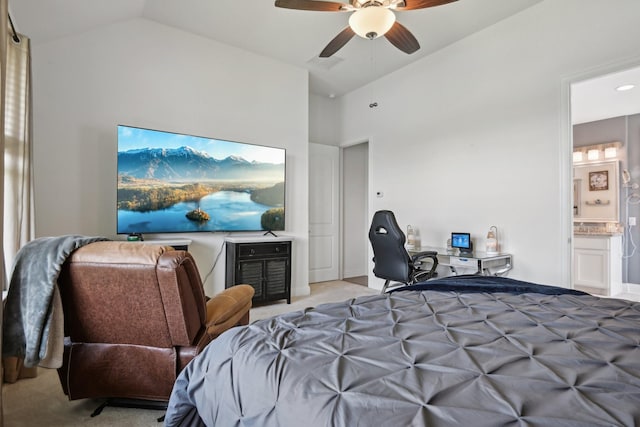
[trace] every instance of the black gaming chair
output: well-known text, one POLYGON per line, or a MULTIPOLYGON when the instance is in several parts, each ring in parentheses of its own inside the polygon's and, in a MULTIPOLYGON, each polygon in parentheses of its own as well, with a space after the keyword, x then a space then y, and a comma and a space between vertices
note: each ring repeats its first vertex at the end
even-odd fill
POLYGON ((394 285, 410 285, 434 277, 438 263, 436 251, 426 251, 417 253, 412 256, 408 253, 405 247, 405 235, 398 225, 393 212, 386 210, 381 210, 374 214, 369 232, 369 237, 374 253, 374 267, 373 271, 375 276, 386 280, 381 292, 385 292, 392 281, 399 282, 394 285), (430 259, 432 264, 431 269, 423 269, 423 263, 430 263, 425 259, 430 259))

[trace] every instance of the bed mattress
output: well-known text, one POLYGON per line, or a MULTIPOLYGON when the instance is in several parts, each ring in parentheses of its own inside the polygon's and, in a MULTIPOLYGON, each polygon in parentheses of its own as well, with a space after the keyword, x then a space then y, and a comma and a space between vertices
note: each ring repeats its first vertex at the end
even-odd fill
POLYGON ((640 303, 592 296, 584 293, 505 279, 471 277, 436 280, 387 294, 363 297, 286 314, 230 330, 211 343, 180 375, 174 387, 165 421, 167 426, 368 426, 383 425, 406 426, 632 426, 640 424, 640 303))

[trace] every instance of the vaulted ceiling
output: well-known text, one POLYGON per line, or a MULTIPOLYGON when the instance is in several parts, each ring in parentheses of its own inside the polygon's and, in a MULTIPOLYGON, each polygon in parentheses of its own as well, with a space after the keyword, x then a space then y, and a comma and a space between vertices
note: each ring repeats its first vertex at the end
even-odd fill
MULTIPOLYGON (((56 0, 10 0, 9 9, 18 31, 30 37, 35 45, 124 20, 143 18, 218 41, 299 67, 309 70, 311 92, 323 96, 339 96, 400 68, 534 5, 543 0, 460 0, 444 5, 431 8, 397 12, 397 19, 415 35, 422 48, 409 56, 395 48, 383 37, 373 40, 355 37, 330 58, 318 58, 319 54, 329 41, 347 25, 349 13, 314 12, 276 8, 273 0, 56 0)), ((573 85, 573 121, 578 123, 640 112, 640 69, 635 69, 573 85), (612 89, 623 83, 636 83, 636 89, 622 94, 612 89)))
POLYGON ((406 65, 527 8, 542 0, 462 0, 432 8, 397 12, 397 19, 415 35, 422 48, 409 56, 395 48, 384 38, 369 40, 356 37, 332 57, 321 60, 318 55, 329 41, 347 25, 349 13, 313 12, 276 8, 273 0, 56 0, 10 0, 10 12, 19 31, 30 37, 35 44, 124 20, 140 17, 206 37, 296 66, 308 69, 310 74, 310 92, 326 96, 339 96, 406 65))

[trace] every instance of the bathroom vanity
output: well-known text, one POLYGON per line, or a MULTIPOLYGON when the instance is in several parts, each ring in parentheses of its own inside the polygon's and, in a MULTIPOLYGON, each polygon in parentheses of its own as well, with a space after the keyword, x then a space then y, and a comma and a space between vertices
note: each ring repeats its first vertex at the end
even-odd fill
POLYGON ((573 284, 574 288, 598 295, 610 296, 622 293, 622 235, 619 222, 619 162, 617 160, 591 163, 574 166, 574 186, 573 190, 574 214, 573 263, 573 284))
POLYGON ((622 292, 622 236, 618 234, 579 234, 575 233, 574 238, 573 278, 574 288, 594 294, 606 296, 616 295, 622 292))

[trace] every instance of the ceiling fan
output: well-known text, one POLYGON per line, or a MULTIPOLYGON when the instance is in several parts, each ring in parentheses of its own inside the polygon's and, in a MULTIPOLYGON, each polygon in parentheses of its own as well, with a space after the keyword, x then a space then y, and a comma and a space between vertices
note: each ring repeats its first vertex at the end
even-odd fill
POLYGON ((329 57, 338 51, 356 34, 363 38, 372 39, 382 36, 386 37, 395 47, 408 54, 415 52, 420 48, 418 41, 409 30, 397 21, 393 10, 402 11, 433 7, 453 2, 458 0, 349 0, 349 4, 335 1, 311 0, 275 0, 275 7, 311 11, 336 12, 354 12, 349 19, 349 25, 338 34, 320 53, 320 57, 329 57))

